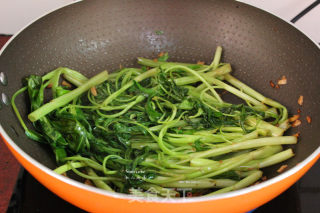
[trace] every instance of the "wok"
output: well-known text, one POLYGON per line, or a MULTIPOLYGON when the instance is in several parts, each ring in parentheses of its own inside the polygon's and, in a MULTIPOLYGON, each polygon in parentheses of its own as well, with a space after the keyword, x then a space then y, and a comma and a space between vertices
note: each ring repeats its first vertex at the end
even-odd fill
MULTIPOLYGON (((224 51, 222 61, 231 63, 233 67, 233 74, 255 89, 287 106, 290 114, 296 114, 298 107, 302 112, 302 125, 292 129, 285 134, 290 135, 299 131, 301 135, 297 145, 292 146, 296 156, 286 162, 288 169, 280 174, 276 172, 279 165, 264 170, 268 180, 260 184, 225 194, 208 197, 199 197, 184 199, 157 199, 149 202, 132 198, 127 195, 108 192, 89 186, 52 172, 55 167, 55 160, 48 147, 27 139, 10 106, 4 107, 0 110, 0 131, 5 142, 16 158, 37 180, 59 196, 77 206, 91 212, 175 212, 180 209, 184 212, 244 212, 259 206, 275 197, 292 185, 313 165, 320 155, 319 141, 320 135, 320 51, 318 46, 302 33, 286 22, 268 13, 247 5, 229 0, 204 0, 200 1, 182 0, 134 0, 93 0, 79 2, 62 8, 46 15, 28 26, 14 37, 2 52, 0 59, 0 70, 7 75, 9 85, 1 87, 2 92, 10 97, 16 90, 22 86, 21 79, 31 74, 42 75, 60 66, 70 67, 81 72, 90 77, 102 70, 116 70, 120 65, 133 67, 137 56, 153 58, 161 51, 168 51, 172 61, 193 62, 204 60, 209 63, 216 47, 222 44, 224 51), (289 83, 277 90, 269 86, 269 80, 275 81, 285 74, 289 83), (303 106, 297 105, 297 100, 300 95, 305 96, 303 106), (308 124, 304 118, 308 115, 312 117, 312 123, 308 124)), ((16 101, 25 120, 28 112, 24 96, 16 101)))

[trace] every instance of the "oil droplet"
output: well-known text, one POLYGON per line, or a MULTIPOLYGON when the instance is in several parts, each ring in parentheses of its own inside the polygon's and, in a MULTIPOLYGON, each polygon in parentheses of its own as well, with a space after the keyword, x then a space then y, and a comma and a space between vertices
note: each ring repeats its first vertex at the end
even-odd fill
POLYGON ((5 76, 4 72, 0 72, 0 81, 2 85, 6 86, 8 82, 7 79, 6 74, 5 76))
POLYGON ((9 105, 10 103, 9 97, 4 93, 1 94, 2 101, 5 105, 9 105))

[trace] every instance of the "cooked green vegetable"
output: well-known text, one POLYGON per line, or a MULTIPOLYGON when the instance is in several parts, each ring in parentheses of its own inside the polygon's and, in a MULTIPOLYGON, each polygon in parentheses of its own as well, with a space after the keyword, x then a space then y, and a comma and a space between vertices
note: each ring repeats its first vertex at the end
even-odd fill
POLYGON ((145 196, 154 195, 176 197, 180 195, 177 189, 187 189, 199 195, 211 195, 235 190, 251 185, 262 177, 262 173, 259 169, 279 163, 294 156, 291 149, 283 150, 282 144, 297 144, 297 138, 293 136, 283 136, 285 129, 289 129, 287 109, 283 105, 260 94, 231 75, 231 65, 220 62, 222 48, 218 47, 211 65, 171 62, 167 62, 169 56, 166 52, 156 60, 137 58, 141 68, 124 68, 110 74, 105 71, 89 79, 80 73, 68 68, 59 68, 42 77, 34 75, 25 78, 25 86, 12 96, 12 106, 27 136, 33 140, 47 144, 52 148, 59 166, 54 172, 60 173, 71 172, 91 181, 98 187, 106 190, 145 196), (18 94, 28 91, 31 107, 28 117, 34 126, 34 130, 29 129, 22 119, 14 102, 18 94), (242 99, 243 103, 237 104, 224 101, 219 93, 226 91, 242 99), (73 89, 60 85, 59 80, 62 77, 73 85, 73 89), (53 99, 46 103, 45 92, 50 86, 53 99))

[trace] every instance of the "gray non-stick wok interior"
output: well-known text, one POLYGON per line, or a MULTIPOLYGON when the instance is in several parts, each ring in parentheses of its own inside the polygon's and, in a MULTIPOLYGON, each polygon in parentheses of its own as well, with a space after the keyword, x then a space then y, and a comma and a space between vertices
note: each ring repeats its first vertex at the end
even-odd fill
MULTIPOLYGON (((124 66, 136 66, 135 59, 139 56, 154 58, 161 51, 169 52, 171 61, 195 62, 201 59, 210 64, 216 45, 223 45, 223 61, 232 63, 234 75, 255 89, 287 106, 290 114, 296 114, 299 107, 302 112, 302 125, 287 132, 290 135, 300 131, 301 135, 298 145, 293 146, 296 156, 287 163, 291 168, 312 153, 319 146, 320 130, 320 115, 319 111, 320 101, 320 52, 317 46, 304 35, 289 24, 265 12, 238 2, 222 0, 211 1, 207 0, 198 1, 184 0, 133 0, 91 0, 81 2, 65 7, 50 14, 33 23, 19 34, 9 45, 0 57, 0 70, 6 73, 8 77, 8 87, 1 86, 1 91, 10 96, 22 85, 21 79, 31 74, 44 74, 57 67, 64 66, 80 71, 89 77, 105 69, 112 71, 118 68, 120 64, 124 66), (283 75, 287 76, 288 84, 278 89, 271 88, 269 84, 270 79, 275 82, 283 75), (304 96, 303 106, 298 106, 297 101, 300 94, 304 96), (312 123, 308 124, 304 118, 308 115, 312 117, 312 123)), ((10 107, 4 107, 0 112, 1 125, 18 146, 31 156, 48 167, 54 168, 55 164, 51 150, 47 147, 27 139, 10 107)), ((25 97, 19 96, 17 103, 25 120, 28 109, 25 97)), ((267 177, 274 177, 277 173, 272 168, 267 171, 267 177)))

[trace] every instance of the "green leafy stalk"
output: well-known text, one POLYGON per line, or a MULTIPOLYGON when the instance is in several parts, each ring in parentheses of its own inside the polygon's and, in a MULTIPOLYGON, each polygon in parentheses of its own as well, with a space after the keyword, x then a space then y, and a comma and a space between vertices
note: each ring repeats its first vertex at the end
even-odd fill
POLYGON ((245 170, 243 171, 256 169, 263 168, 277 164, 286 160, 294 156, 292 149, 287 149, 287 150, 280 152, 269 157, 257 160, 251 161, 247 164, 242 165, 238 168, 241 170, 245 170))
POLYGON ((215 191, 206 195, 206 196, 210 196, 214 195, 228 192, 237 190, 243 188, 244 188, 254 183, 261 178, 263 173, 261 173, 263 172, 258 170, 258 171, 253 172, 252 174, 238 182, 231 186, 215 191))
POLYGON ((261 94, 251 88, 234 77, 228 74, 226 75, 225 76, 225 80, 226 80, 231 84, 242 90, 245 93, 256 99, 265 104, 278 108, 282 110, 282 116, 280 120, 280 123, 285 121, 287 119, 288 115, 288 113, 286 107, 285 107, 279 103, 269 98, 267 98, 261 94))
POLYGON ((139 82, 147 78, 151 77, 155 75, 159 72, 159 69, 155 68, 150 70, 136 77, 131 81, 129 82, 114 93, 112 94, 106 99, 104 101, 102 104, 104 106, 106 106, 122 93, 128 89, 130 87, 134 85, 134 82, 139 82))
POLYGON ((198 189, 217 188, 222 188, 231 186, 235 184, 236 182, 235 180, 227 179, 200 179, 198 180, 189 180, 175 181, 166 183, 162 183, 161 186, 165 187, 176 188, 187 188, 198 189))
POLYGON ((228 153, 233 151, 247 149, 259 147, 264 146, 274 145, 291 144, 296 144, 297 142, 297 138, 293 136, 279 136, 277 137, 271 137, 261 138, 245 141, 238 143, 219 148, 195 153, 188 155, 192 158, 196 158, 211 157, 220 155, 228 153))
POLYGON ((210 65, 174 62, 168 62, 169 54, 164 52, 157 60, 138 58, 139 68, 121 68, 109 74, 105 71, 89 79, 79 72, 65 67, 60 67, 43 76, 31 75, 26 78, 23 87, 14 94, 11 100, 12 106, 22 127, 29 138, 47 144, 55 155, 58 168, 54 170, 57 174, 72 173, 82 178, 90 180, 98 188, 147 198, 151 196, 172 197, 181 196, 176 188, 191 189, 192 193, 200 195, 212 195, 235 190, 251 185, 261 177, 262 173, 259 169, 282 162, 294 156, 292 149, 283 150, 283 145, 297 143, 297 138, 293 136, 283 136, 285 131, 290 127, 287 117, 287 110, 283 105, 264 96, 238 80, 231 75, 231 64, 221 62, 222 48, 219 46, 210 65), (35 130, 29 129, 19 112, 15 102, 18 95, 26 91, 30 101, 30 113, 28 117, 35 130), (226 102, 220 90, 241 99, 241 103, 226 102), (62 77, 74 86, 60 85, 62 77), (51 101, 45 102, 52 97, 51 101))
POLYGON ((105 71, 93 77, 88 81, 84 84, 68 93, 64 95, 52 100, 51 102, 46 104, 34 111, 28 115, 29 120, 33 122, 44 116, 49 113, 58 108, 65 105, 73 100, 92 87, 102 83, 103 82, 108 79, 108 73, 109 72, 105 71))

